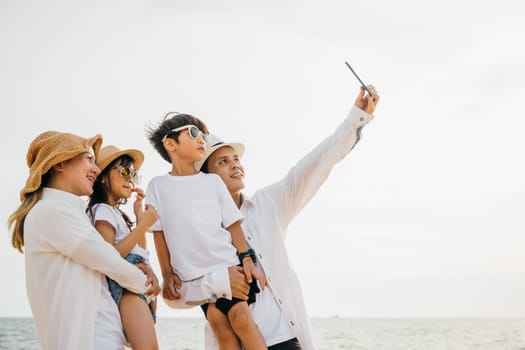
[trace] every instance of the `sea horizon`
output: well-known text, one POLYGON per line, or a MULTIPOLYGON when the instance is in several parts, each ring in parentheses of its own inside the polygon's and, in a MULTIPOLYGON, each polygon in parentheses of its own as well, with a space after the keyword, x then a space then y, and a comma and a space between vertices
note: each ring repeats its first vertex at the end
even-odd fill
MULTIPOLYGON (((311 317, 314 340, 318 350, 348 349, 371 350, 441 350, 445 349, 458 350, 525 350, 525 318, 363 318, 333 317, 311 317)), ((157 333, 161 349, 180 349, 195 350, 204 349, 203 332, 204 318, 194 317, 160 317, 157 321, 157 333)), ((0 317, 0 350, 36 350, 40 348, 37 341, 32 317, 0 317)))

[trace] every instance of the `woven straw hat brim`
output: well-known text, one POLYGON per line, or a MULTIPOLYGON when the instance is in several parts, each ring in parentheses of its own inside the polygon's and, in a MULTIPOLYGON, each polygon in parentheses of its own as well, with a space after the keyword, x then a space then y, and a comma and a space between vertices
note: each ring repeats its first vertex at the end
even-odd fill
POLYGON ((110 164, 116 159, 123 155, 129 155, 133 160, 133 165, 136 171, 138 171, 142 165, 144 160, 144 154, 139 150, 135 149, 131 149, 121 150, 115 146, 111 145, 107 145, 102 148, 99 153, 97 160, 97 166, 100 168, 101 172, 110 164))
POLYGON ((229 146, 229 147, 233 148, 238 157, 242 157, 245 150, 245 146, 240 143, 228 143, 223 141, 218 137, 216 135, 210 134, 210 138, 206 145, 206 149, 204 157, 202 160, 194 162, 194 167, 196 171, 200 171, 202 167, 205 162, 209 157, 214 152, 220 148, 229 146))
POLYGON ((62 162, 73 158, 83 153, 93 150, 96 158, 98 154, 103 139, 100 134, 90 138, 84 138, 73 134, 54 131, 47 131, 37 136, 30 145, 26 157, 26 161, 29 168, 29 173, 25 187, 21 190, 20 195, 22 201, 26 194, 37 191, 41 187, 42 176, 48 172, 53 166, 62 162))

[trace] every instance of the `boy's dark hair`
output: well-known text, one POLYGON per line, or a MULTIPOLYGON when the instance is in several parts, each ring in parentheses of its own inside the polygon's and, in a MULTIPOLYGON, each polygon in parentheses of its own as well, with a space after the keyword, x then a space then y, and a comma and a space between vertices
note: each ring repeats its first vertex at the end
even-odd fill
POLYGON ((156 127, 147 128, 146 135, 151 145, 155 148, 162 158, 171 164, 171 160, 167 152, 164 147, 163 142, 163 138, 170 138, 178 143, 178 137, 181 132, 173 132, 170 130, 190 124, 196 126, 202 133, 208 134, 209 132, 206 124, 196 117, 189 114, 181 114, 177 112, 168 112, 163 118, 162 122, 156 127))

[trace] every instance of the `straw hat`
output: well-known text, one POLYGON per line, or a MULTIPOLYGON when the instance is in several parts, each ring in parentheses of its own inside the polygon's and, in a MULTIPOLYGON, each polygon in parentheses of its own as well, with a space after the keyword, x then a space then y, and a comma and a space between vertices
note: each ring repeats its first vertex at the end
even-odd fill
POLYGON ((134 149, 130 149, 122 150, 113 145, 107 145, 101 149, 97 158, 97 166, 100 168, 101 172, 112 162, 116 159, 123 155, 129 155, 133 160, 133 164, 136 171, 138 171, 142 164, 144 160, 144 156, 142 152, 138 150, 134 149))
POLYGON ((97 135, 90 138, 84 138, 73 134, 54 131, 46 131, 37 136, 30 145, 26 157, 26 161, 29 168, 29 175, 25 186, 20 193, 20 199, 24 200, 25 195, 39 189, 41 185, 42 176, 48 172, 53 166, 59 163, 73 158, 85 152, 90 152, 92 148, 96 157, 102 143, 102 135, 97 135))
POLYGON ((200 161, 194 162, 194 167, 196 171, 201 171, 202 166, 212 153, 218 149, 222 147, 228 146, 234 149, 235 153, 240 157, 243 155, 245 148, 243 144, 239 143, 227 143, 222 140, 214 134, 210 134, 209 140, 206 144, 206 149, 204 158, 200 161))

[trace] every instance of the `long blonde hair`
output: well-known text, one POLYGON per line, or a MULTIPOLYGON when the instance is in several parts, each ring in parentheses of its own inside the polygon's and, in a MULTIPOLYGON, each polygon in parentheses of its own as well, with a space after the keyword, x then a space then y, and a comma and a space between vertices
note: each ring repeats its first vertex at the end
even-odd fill
POLYGON ((24 199, 20 205, 10 216, 8 220, 8 227, 12 232, 11 242, 14 248, 21 252, 23 255, 24 237, 24 222, 26 217, 31 210, 42 197, 42 189, 48 184, 53 172, 53 169, 51 169, 41 177, 40 185, 36 191, 24 194, 24 199))
POLYGON ((30 193, 26 194, 23 201, 20 205, 10 216, 8 220, 8 226, 11 231, 12 229, 12 235, 11 242, 14 248, 18 250, 23 254, 24 238, 24 222, 26 217, 30 211, 41 198, 42 188, 40 187, 37 191, 30 193))

